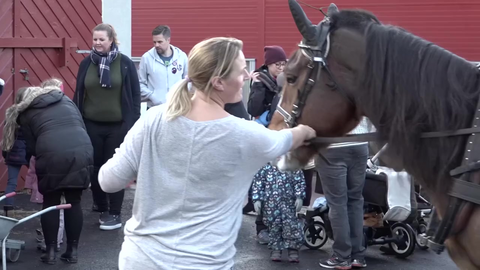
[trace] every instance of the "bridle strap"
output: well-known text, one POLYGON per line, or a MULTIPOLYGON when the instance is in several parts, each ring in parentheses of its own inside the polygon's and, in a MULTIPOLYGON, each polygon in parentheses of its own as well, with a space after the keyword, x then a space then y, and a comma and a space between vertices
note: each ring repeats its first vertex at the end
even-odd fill
MULTIPOLYGON (((329 144, 334 143, 357 142, 362 142, 377 141, 379 138, 377 132, 370 132, 372 133, 355 134, 351 134, 340 137, 316 137, 308 141, 313 144, 329 144)), ((429 138, 435 138, 456 136, 463 135, 470 135, 474 133, 480 133, 480 127, 474 127, 472 128, 467 128, 449 131, 424 132, 420 134, 420 138, 424 139, 429 138)))

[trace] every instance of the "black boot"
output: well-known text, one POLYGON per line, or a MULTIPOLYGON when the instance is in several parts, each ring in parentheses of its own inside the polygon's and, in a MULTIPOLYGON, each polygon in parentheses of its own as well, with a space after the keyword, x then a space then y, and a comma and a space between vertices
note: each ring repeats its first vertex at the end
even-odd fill
POLYGON ((61 255, 61 260, 65 261, 67 263, 76 263, 78 262, 77 251, 78 245, 78 241, 74 241, 71 243, 67 243, 67 247, 66 252, 61 255))
POLYGON ((57 248, 57 244, 56 241, 54 242, 52 242, 46 245, 46 252, 41 257, 41 261, 47 264, 48 264, 52 265, 56 263, 56 258, 55 249, 57 248))
POLYGON ((13 213, 14 207, 11 205, 4 205, 4 216, 9 217, 13 216, 11 215, 13 214, 9 214, 9 212, 13 213))

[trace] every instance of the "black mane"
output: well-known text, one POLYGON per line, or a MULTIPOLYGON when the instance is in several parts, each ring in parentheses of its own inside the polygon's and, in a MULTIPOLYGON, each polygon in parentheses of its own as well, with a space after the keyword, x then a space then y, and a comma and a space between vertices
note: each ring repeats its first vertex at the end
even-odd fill
POLYGON ((366 41, 366 59, 363 71, 359 78, 360 92, 356 96, 358 106, 369 118, 376 127, 381 140, 388 141, 391 153, 403 163, 404 167, 427 187, 440 192, 449 187, 445 181, 450 181, 447 172, 460 165, 467 137, 463 136, 445 138, 419 139, 421 132, 453 130, 470 127, 479 97, 479 73, 474 64, 432 43, 411 34, 401 28, 373 23, 359 25, 357 20, 357 28, 364 26, 358 30, 364 33, 366 41))

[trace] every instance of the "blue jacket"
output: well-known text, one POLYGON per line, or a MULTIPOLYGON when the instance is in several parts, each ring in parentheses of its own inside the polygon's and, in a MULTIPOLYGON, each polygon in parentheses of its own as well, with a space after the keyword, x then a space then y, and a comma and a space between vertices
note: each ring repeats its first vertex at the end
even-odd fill
POLYGON ((7 165, 16 166, 28 165, 31 155, 27 153, 26 146, 26 142, 21 129, 17 127, 16 134, 16 139, 11 150, 8 152, 2 151, 2 155, 7 165))

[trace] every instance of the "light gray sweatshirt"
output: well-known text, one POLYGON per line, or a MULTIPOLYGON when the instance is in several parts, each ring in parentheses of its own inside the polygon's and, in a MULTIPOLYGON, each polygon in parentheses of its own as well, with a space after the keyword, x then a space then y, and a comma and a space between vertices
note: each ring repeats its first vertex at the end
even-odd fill
POLYGON ((290 130, 275 131, 269 130, 255 122, 231 116, 213 121, 195 122, 183 116, 168 122, 163 119, 164 104, 148 110, 136 123, 128 133, 120 147, 109 161, 99 170, 99 183, 104 192, 116 192, 126 187, 133 179, 137 179, 137 183, 132 216, 125 224, 125 238, 119 260, 120 270, 142 269, 147 270, 226 270, 231 268, 236 250, 234 246, 242 220, 242 206, 252 182, 253 176, 266 163, 286 153, 292 145, 292 134, 290 130))
POLYGON ((172 87, 174 85, 185 78, 188 73, 188 57, 182 50, 172 45, 171 46, 173 53, 172 59, 168 65, 165 64, 158 54, 155 48, 151 49, 144 54, 141 59, 138 72, 141 92, 142 101, 147 101, 147 106, 150 107, 162 104, 166 102, 166 95, 172 87))

